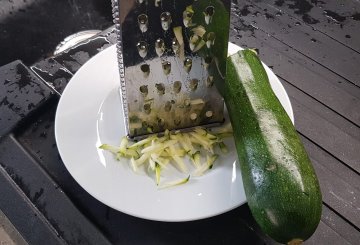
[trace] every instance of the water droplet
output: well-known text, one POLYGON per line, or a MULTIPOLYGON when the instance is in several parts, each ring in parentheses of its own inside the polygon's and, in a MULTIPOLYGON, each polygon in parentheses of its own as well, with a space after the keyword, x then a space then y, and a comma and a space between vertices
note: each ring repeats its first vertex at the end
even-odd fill
POLYGON ((47 132, 43 131, 40 135, 41 138, 47 138, 47 132))
POLYGON ((163 0, 155 0, 155 7, 157 7, 161 6, 161 1, 163 0))
POLYGON ((274 16, 268 13, 265 13, 264 17, 265 15, 265 19, 274 19, 274 16))
POLYGON ((356 13, 352 15, 351 18, 356 21, 360 21, 360 13, 356 13))
POLYGON ((325 16, 332 20, 336 22, 342 22, 346 20, 346 16, 339 15, 338 13, 328 10, 324 10, 324 12, 325 16))

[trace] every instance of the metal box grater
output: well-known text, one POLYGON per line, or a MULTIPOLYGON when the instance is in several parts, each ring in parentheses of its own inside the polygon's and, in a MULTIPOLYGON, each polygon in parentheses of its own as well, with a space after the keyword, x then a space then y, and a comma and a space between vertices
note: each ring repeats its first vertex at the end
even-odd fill
POLYGON ((118 40, 117 45, 119 66, 121 81, 120 91, 123 107, 127 134, 131 138, 164 131, 166 129, 185 129, 200 125, 208 126, 223 123, 224 101, 217 88, 221 87, 225 76, 230 17, 230 0, 113 0, 113 12, 118 40))

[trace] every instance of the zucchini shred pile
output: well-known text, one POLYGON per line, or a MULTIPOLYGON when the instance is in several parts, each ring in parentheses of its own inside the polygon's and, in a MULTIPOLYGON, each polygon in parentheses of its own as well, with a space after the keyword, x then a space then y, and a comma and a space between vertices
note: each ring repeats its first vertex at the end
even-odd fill
POLYGON ((229 151, 224 142, 225 138, 232 136, 232 131, 230 123, 229 126, 222 128, 215 133, 201 127, 197 127, 189 132, 183 132, 177 131, 171 132, 167 129, 163 135, 151 135, 146 138, 136 142, 132 142, 125 136, 122 138, 119 146, 104 144, 98 148, 108 151, 112 153, 118 161, 125 158, 129 160, 128 162, 132 170, 136 173, 140 172, 140 168, 144 168, 149 175, 153 175, 157 186, 161 188, 165 188, 179 185, 187 183, 190 179, 190 175, 198 177, 202 175, 207 171, 213 168, 215 162, 219 156, 218 152, 225 154, 229 151), (174 168, 186 177, 177 179, 173 181, 169 181, 165 183, 161 183, 161 179, 165 169, 170 167, 174 168))

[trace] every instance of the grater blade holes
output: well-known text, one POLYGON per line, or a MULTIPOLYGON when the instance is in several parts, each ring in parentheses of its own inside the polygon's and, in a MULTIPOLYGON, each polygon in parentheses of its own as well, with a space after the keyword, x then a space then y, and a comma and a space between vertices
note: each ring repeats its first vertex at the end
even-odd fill
POLYGON ((139 52, 140 57, 145 58, 147 56, 148 50, 148 45, 145 41, 142 41, 138 42, 136 46, 137 46, 138 54, 139 52))
POLYGON ((163 12, 160 16, 161 24, 162 28, 164 31, 168 31, 172 22, 172 18, 170 12, 163 12))

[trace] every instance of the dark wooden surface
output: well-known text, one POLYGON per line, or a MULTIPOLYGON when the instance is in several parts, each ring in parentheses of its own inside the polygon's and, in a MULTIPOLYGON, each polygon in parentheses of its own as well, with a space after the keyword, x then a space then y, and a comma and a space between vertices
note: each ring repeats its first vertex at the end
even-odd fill
MULTIPOLYGON (((54 136, 54 119, 57 103, 63 90, 75 72, 91 57, 115 42, 114 33, 110 28, 88 42, 58 56, 41 61, 28 68, 19 61, 0 67, 0 208, 29 244, 72 244, 277 244, 269 238, 262 234, 252 218, 247 204, 225 214, 204 220, 182 223, 166 223, 143 220, 126 215, 107 207, 90 196, 75 182, 65 168, 58 153, 54 136)), ((295 114, 295 125, 311 158, 320 182, 323 196, 323 210, 321 222, 316 232, 305 244, 360 244, 360 51, 360 2, 356 0, 260 0, 254 1, 234 0, 232 6, 231 41, 243 47, 255 47, 260 49, 261 58, 278 76, 289 94, 295 114)))

